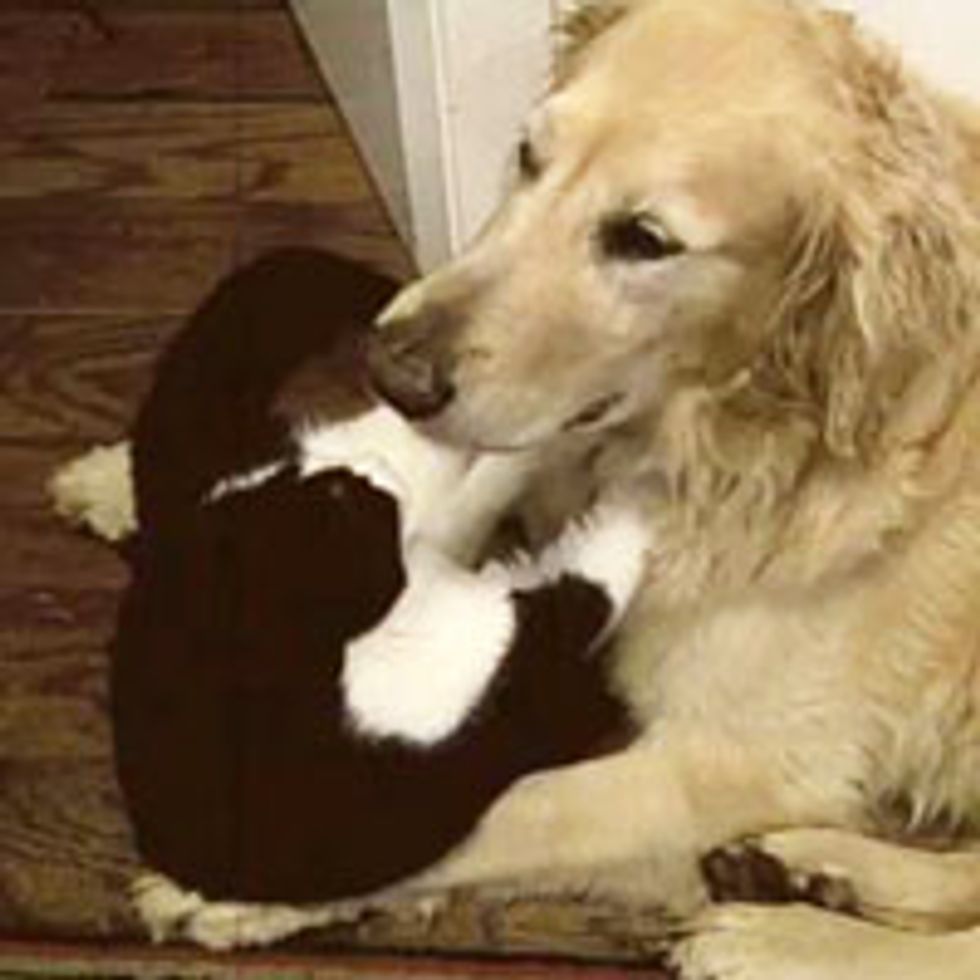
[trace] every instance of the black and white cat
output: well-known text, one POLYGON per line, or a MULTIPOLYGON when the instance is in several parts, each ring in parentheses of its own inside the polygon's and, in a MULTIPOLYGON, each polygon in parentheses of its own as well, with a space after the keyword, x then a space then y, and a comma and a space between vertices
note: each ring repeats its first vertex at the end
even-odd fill
POLYGON ((61 509, 125 542, 132 569, 114 645, 112 692, 118 771, 145 862, 208 900, 316 902, 368 894, 435 863, 465 837, 498 794, 523 774, 589 756, 629 730, 622 707, 605 687, 602 648, 639 579, 645 542, 642 523, 624 508, 601 505, 538 555, 471 569, 458 558, 473 551, 472 528, 489 529, 520 485, 526 462, 518 458, 467 456, 426 441, 393 412, 379 404, 347 419, 287 424, 272 410, 277 393, 291 371, 361 333, 397 285, 359 266, 317 251, 289 251, 258 260, 219 287, 163 356, 130 446, 98 451, 59 473, 54 486, 61 509), (116 518, 99 525, 99 507, 116 518))

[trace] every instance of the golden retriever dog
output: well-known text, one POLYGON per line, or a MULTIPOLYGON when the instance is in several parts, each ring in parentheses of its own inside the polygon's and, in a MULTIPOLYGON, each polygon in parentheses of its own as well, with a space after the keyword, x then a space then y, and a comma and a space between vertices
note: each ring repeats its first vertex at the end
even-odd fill
MULTIPOLYGON (((611 0, 580 10, 553 90, 530 121, 518 151, 520 179, 499 212, 465 255, 405 291, 382 318, 370 361, 378 389, 432 437, 472 449, 535 452, 542 462, 528 495, 531 526, 544 535, 593 495, 625 494, 644 507, 653 534, 646 579, 614 651, 611 682, 626 699, 644 734, 617 754, 526 778, 497 801, 467 845, 403 892, 428 894, 459 885, 611 897, 664 908, 688 924, 672 958, 685 980, 976 980, 980 975, 980 853, 969 850, 980 823, 980 124, 972 109, 933 91, 845 17, 788 0, 611 0), (706 864, 714 897, 751 896, 752 866, 784 877, 787 893, 841 901, 857 916, 801 904, 710 903, 701 858, 714 850, 706 864), (958 850, 912 849, 911 841, 939 827, 958 850)), ((236 938, 267 938, 316 919, 280 910, 280 921, 235 919, 236 938)), ((221 944, 220 918, 206 940, 221 944)))

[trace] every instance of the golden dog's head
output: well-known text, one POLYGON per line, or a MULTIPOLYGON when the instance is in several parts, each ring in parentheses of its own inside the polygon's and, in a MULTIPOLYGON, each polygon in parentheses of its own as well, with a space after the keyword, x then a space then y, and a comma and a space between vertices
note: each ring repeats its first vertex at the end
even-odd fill
POLYGON ((975 319, 976 232, 963 180, 963 141, 946 108, 841 16, 812 11, 787 0, 627 0, 593 5, 570 23, 577 42, 567 52, 554 90, 531 119, 519 148, 516 186, 483 233, 462 257, 404 291, 381 318, 370 360, 379 391, 441 438, 470 447, 513 448, 542 444, 569 433, 649 419, 653 429, 669 424, 675 407, 694 393, 706 417, 772 422, 792 416, 817 446, 852 455, 870 444, 924 360, 950 347, 975 319))

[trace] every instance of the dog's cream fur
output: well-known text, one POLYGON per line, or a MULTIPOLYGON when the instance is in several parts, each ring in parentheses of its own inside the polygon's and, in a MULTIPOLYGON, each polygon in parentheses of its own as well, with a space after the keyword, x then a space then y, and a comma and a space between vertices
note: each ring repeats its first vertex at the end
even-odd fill
MULTIPOLYGON (((555 91, 529 125, 534 166, 478 241, 461 259, 406 291, 384 317, 384 330, 425 315, 450 334, 456 398, 429 426, 436 437, 474 449, 588 445, 577 478, 630 493, 646 507, 655 543, 646 587, 622 630, 613 677, 646 733, 622 753, 523 780, 496 804, 468 844, 408 890, 492 884, 517 890, 624 896, 686 917, 706 904, 696 858, 713 847, 753 834, 797 871, 846 875, 861 911, 882 923, 922 929, 980 927, 980 857, 912 852, 870 838, 901 811, 906 835, 941 822, 965 842, 980 830, 980 229, 980 123, 973 111, 930 90, 845 18, 785 0, 608 0, 579 15, 555 91), (660 261, 626 261, 598 254, 597 231, 611 215, 640 212, 685 249, 660 261), (606 399, 612 408, 598 419, 581 413, 606 399)), ((935 937, 849 921, 818 910, 727 907, 702 912, 675 957, 690 980, 854 980, 980 976, 980 929, 935 937)))

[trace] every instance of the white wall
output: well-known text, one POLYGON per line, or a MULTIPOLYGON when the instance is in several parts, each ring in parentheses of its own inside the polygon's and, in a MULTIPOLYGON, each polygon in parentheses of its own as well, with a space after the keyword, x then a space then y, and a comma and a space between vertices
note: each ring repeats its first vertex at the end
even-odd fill
POLYGON ((514 165, 516 141, 528 107, 545 93, 550 71, 552 40, 552 12, 548 0, 435 0, 441 15, 442 34, 438 48, 443 54, 445 140, 450 153, 451 242, 454 250, 470 239, 481 226, 492 203, 500 199, 514 165))
POLYGON ((925 74, 944 86, 980 100, 980 0, 829 0, 833 5, 854 11, 871 27, 901 47, 909 61, 925 74))

